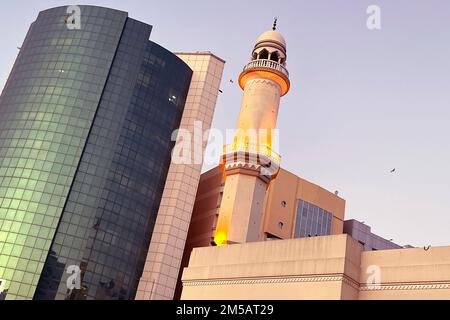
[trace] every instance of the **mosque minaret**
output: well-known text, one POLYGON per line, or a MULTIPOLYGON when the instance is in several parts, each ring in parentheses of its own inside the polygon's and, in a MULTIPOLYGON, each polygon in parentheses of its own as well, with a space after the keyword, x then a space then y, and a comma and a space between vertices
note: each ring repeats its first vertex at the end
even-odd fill
POLYGON ((225 177, 225 182, 214 241, 216 245, 257 241, 263 240, 262 225, 266 190, 270 182, 278 173, 280 160, 279 155, 272 150, 272 140, 279 110, 280 98, 288 92, 290 87, 289 74, 286 68, 286 43, 283 37, 276 29, 276 19, 272 30, 262 33, 257 39, 250 60, 245 66, 239 77, 239 84, 243 91, 243 96, 237 126, 237 131, 232 144, 225 146, 221 162, 225 177))

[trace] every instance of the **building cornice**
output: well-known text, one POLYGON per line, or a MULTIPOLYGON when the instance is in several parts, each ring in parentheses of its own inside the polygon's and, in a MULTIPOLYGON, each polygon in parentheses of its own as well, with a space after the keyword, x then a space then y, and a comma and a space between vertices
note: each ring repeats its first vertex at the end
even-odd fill
POLYGON ((450 289, 450 280, 445 282, 425 282, 403 283, 386 283, 377 285, 375 284, 361 284, 359 291, 370 291, 401 290, 419 290, 442 289, 450 289))
POLYGON ((352 286, 352 287, 359 288, 359 283, 355 280, 351 278, 344 274, 325 274, 321 275, 316 275, 294 276, 272 277, 245 278, 225 279, 210 279, 183 280, 183 286, 202 286, 225 285, 257 284, 276 283, 284 283, 307 282, 328 282, 341 281, 352 286))
POLYGON ((226 285, 260 284, 279 283, 313 282, 331 282, 340 281, 352 287, 357 290, 362 291, 393 290, 422 290, 445 289, 450 289, 450 280, 441 282, 432 281, 428 281, 408 283, 396 282, 392 283, 374 284, 360 283, 352 278, 344 274, 323 274, 319 275, 292 276, 276 277, 241 278, 231 279, 220 279, 204 280, 200 279, 192 280, 183 280, 183 286, 203 286, 226 285))

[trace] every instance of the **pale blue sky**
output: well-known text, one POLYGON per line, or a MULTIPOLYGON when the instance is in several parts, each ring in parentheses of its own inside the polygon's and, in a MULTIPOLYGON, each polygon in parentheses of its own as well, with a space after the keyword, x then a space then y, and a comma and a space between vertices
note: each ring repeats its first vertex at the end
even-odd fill
MULTIPOLYGON (((365 221, 375 233, 401 244, 424 245, 450 245, 450 2, 445 0, 349 1, 343 0, 265 1, 213 0, 110 1, 78 1, 78 4, 94 4, 128 11, 131 17, 153 25, 152 40, 174 51, 211 51, 227 61, 220 96, 212 126, 223 130, 235 127, 242 93, 235 81, 232 85, 228 80, 235 79, 248 59, 256 37, 270 27, 274 16, 278 16, 278 30, 285 36, 288 47, 288 64, 292 85, 290 93, 282 99, 278 124, 280 131, 282 162, 284 168, 332 191, 337 190, 347 202, 346 217, 365 221), (370 32, 366 27, 366 7, 371 4, 380 5, 382 15, 382 30, 370 32), (393 174, 388 173, 394 166, 397 171, 393 174)), ((3 1, 0 5, 0 85, 4 84, 29 26, 40 10, 55 6, 73 4, 65 1, 16 1, 3 1)))

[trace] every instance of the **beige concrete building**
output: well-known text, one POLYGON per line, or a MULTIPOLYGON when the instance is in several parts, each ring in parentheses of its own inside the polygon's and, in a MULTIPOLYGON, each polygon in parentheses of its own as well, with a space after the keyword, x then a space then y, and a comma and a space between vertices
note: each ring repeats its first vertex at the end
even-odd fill
MULTIPOLYGON (((295 227, 299 201, 305 201, 332 214, 330 231, 326 234, 342 234, 345 209, 345 200, 321 187, 297 176, 281 167, 277 176, 270 183, 263 203, 264 217, 262 227, 263 239, 277 238, 282 239, 289 239, 295 237, 295 227)), ((221 167, 215 167, 201 175, 200 181, 192 215, 186 246, 186 252, 190 252, 195 247, 209 246, 215 235, 220 206, 223 195, 225 177, 221 167)))
MULTIPOLYGON (((173 299, 188 230, 200 175, 202 164, 202 155, 206 142, 201 138, 192 140, 192 153, 189 157, 189 163, 171 163, 161 201, 144 269, 138 288, 136 299, 140 300, 159 299, 173 299), (200 141, 202 145, 193 145, 200 141)), ((194 138, 196 122, 201 121, 203 131, 210 128, 218 94, 225 61, 209 53, 178 53, 179 57, 186 62, 193 71, 193 74, 180 126, 180 130, 187 130, 194 138)))
POLYGON ((182 266, 187 268, 181 270, 179 286, 175 297, 185 299, 450 299, 450 247, 415 248, 371 251, 365 251, 362 244, 343 232, 343 223, 345 211, 345 200, 332 193, 285 170, 281 169, 268 188, 264 205, 264 228, 265 240, 281 239, 215 247, 210 246, 214 236, 222 195, 224 176, 220 166, 202 174, 195 203, 182 266), (333 214, 330 235, 296 238, 295 229, 298 208, 300 201, 306 201, 333 214))
POLYGON ((197 248, 192 251, 188 268, 184 269, 182 299, 254 299, 258 300, 271 299, 358 299, 362 300, 377 299, 450 299, 450 247, 438 247, 427 250, 420 248, 373 251, 363 251, 363 246, 346 234, 318 237, 236 244, 219 247, 211 247, 197 248))

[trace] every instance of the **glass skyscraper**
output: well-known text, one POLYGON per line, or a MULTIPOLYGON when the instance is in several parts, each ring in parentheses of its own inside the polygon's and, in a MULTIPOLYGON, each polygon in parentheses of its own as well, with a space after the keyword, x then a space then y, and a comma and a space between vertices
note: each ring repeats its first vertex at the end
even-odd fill
POLYGON ((179 126, 193 71, 177 56, 149 40, 152 26, 130 19, 126 12, 92 6, 80 6, 76 22, 65 6, 42 11, 30 28, 0 98, 0 274, 5 290, 2 296, 8 299, 130 299, 134 297, 144 264, 170 161, 171 133, 179 126), (71 265, 79 268, 80 288, 71 279, 79 271, 67 272, 71 265))

